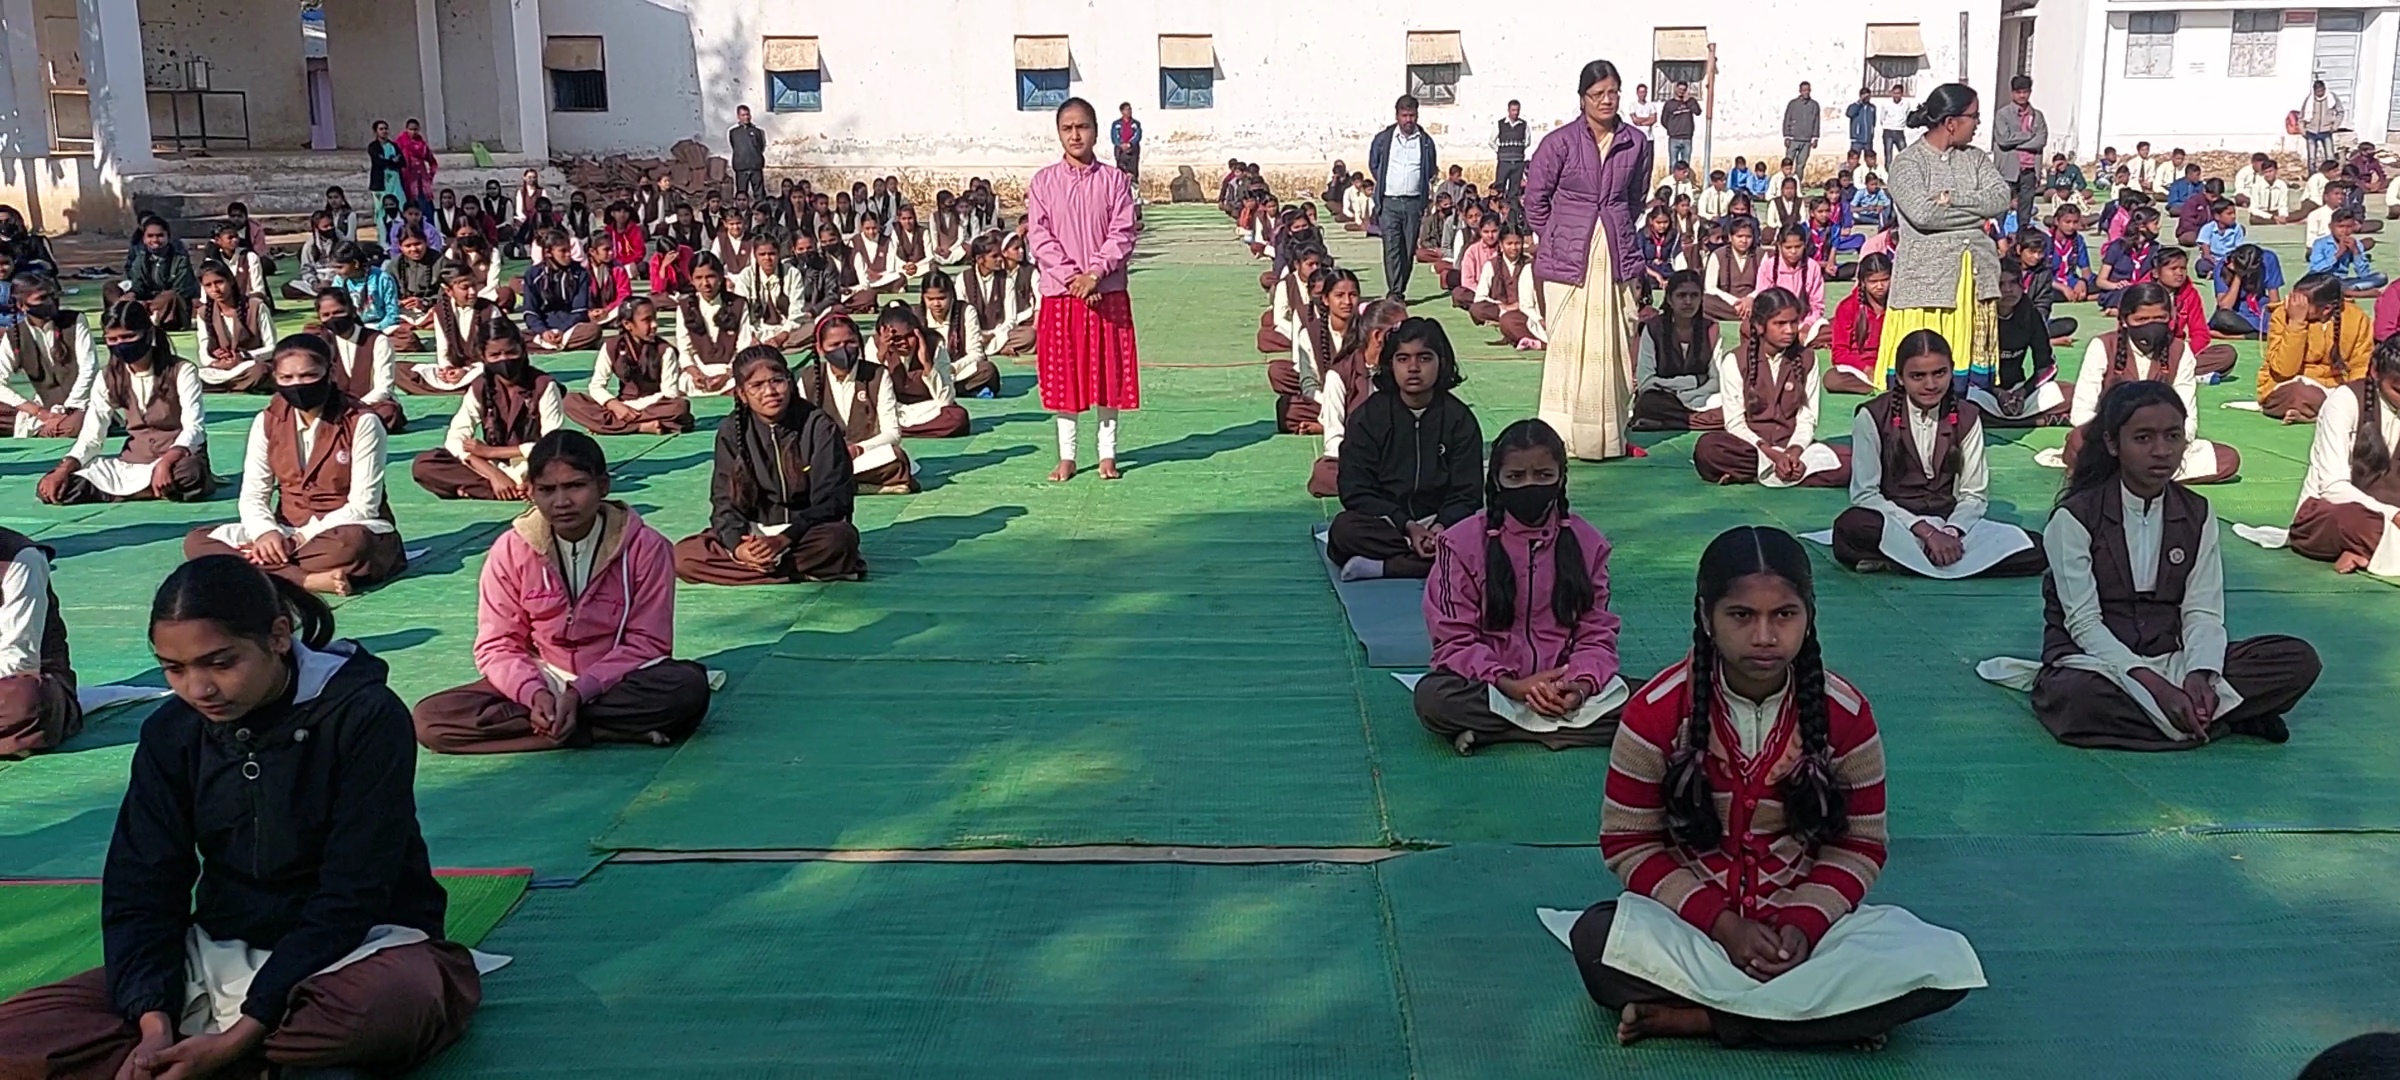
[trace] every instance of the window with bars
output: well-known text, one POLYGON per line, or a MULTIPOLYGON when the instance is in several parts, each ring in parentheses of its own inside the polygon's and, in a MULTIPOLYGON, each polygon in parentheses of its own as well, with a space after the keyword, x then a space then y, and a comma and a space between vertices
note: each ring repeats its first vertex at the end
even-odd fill
POLYGON ((2228 70, 2229 77, 2267 77, 2275 74, 2279 36, 2283 13, 2279 10, 2234 11, 2228 70))
POLYGON ((544 65, 549 78, 553 111, 568 112, 581 111, 604 112, 608 110, 608 87, 605 69, 603 39, 597 36, 552 36, 546 40, 544 48, 544 65))
POLYGON ((1161 107, 1165 109, 1208 109, 1213 107, 1213 68, 1161 68, 1161 107))
POLYGON ((2128 17, 2124 72, 2126 78, 2171 78, 2173 74, 2174 43, 2179 24, 2179 12, 2131 12, 2128 17))
POLYGON ((1424 106, 1455 104, 1460 78, 1460 64, 1439 64, 1412 64, 1407 67, 1408 92, 1424 106))
POLYGON ((822 110, 821 83, 821 71, 817 69, 768 72, 769 90, 769 108, 771 112, 815 112, 822 110))

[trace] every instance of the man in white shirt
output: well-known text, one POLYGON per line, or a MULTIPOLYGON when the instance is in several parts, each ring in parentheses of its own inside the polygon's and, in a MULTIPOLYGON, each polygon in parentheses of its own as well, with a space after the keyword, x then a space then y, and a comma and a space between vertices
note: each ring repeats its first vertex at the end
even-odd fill
POLYGON ((1647 83, 1638 82, 1633 86, 1634 100, 1627 106, 1626 117, 1646 138, 1653 138, 1661 113, 1661 105, 1650 98, 1647 83))
POLYGON ((1876 101, 1876 120, 1885 159, 1888 160, 1906 146, 1908 129, 1906 118, 1911 107, 1905 95, 1904 84, 1896 83, 1889 88, 1888 95, 1876 101))
POLYGON ((1413 270, 1416 249, 1432 179, 1437 171, 1437 153, 1432 136, 1417 126, 1419 101, 1411 95, 1402 95, 1395 103, 1395 123, 1374 136, 1368 159, 1379 196, 1378 224, 1382 242, 1387 297, 1397 300, 1403 299, 1413 270))

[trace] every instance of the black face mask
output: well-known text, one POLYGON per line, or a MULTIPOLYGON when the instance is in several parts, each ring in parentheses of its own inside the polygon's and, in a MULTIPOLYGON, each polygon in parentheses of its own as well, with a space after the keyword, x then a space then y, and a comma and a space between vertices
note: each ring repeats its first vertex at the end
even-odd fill
POLYGON ((507 361, 486 361, 486 368, 497 378, 503 381, 518 383, 524 382, 529 366, 528 362, 521 358, 507 361))
POLYGON ((1499 489, 1495 498, 1498 507, 1520 523, 1529 526, 1538 526, 1548 518, 1552 510, 1564 496, 1564 486, 1562 482, 1544 485, 1529 485, 1520 487, 1499 489))
POLYGON ((56 318, 61 309, 56 301, 45 301, 40 303, 26 306, 25 312, 33 317, 45 321, 56 318))
POLYGON ((115 359, 128 363, 137 363, 147 358, 150 352, 150 346, 147 341, 137 340, 110 344, 108 347, 111 354, 115 359))
POLYGON ((316 411, 325 406, 332 396, 333 385, 329 379, 322 378, 309 383, 278 385, 276 392, 288 405, 305 411, 316 411))
POLYGON ((2130 341, 2146 355, 2155 359, 2161 358, 2172 334, 2172 325, 2162 322, 2127 328, 2124 332, 2130 341))
POLYGON ((359 319, 354 315, 338 315, 325 318, 321 321, 324 329, 338 336, 348 336, 358 329, 359 319))
POLYGON ((860 351, 857 346, 843 346, 829 349, 823 355, 826 363, 837 370, 847 372, 857 364, 860 356, 860 351))

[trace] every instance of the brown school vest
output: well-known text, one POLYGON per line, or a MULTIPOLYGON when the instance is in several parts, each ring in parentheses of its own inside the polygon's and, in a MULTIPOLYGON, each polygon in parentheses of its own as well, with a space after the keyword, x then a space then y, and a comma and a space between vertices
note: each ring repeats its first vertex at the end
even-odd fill
POLYGON ((1739 297, 1746 297, 1754 293, 1760 260, 1763 255, 1763 249, 1754 247, 1746 261, 1728 246, 1717 263, 1716 286, 1718 290, 1739 297))
MULTIPOLYGON (((2058 508, 2073 515, 2091 535, 2092 566, 2105 624, 2120 642, 2141 657, 2169 654, 2181 650, 2182 609, 2188 577, 2197 560, 2202 528, 2208 514, 2207 500, 2178 484, 2170 484, 2163 495, 2160 561, 2153 591, 2136 593, 2126 545, 2122 496, 2116 483, 2070 496, 2058 508)), ((2081 652, 2068 631, 2052 573, 2045 575, 2043 585, 2045 603, 2044 662, 2048 664, 2081 652)))
POLYGON ((1860 406, 1874 421, 1879 437, 1882 472, 1880 491, 1888 500, 1915 515, 1946 517, 1955 510, 1962 455, 1958 451, 1963 439, 1981 437, 1979 416, 1973 404, 1955 400, 1937 422, 1930 477, 1925 463, 1920 462, 1909 428, 1907 406, 1899 392, 1887 392, 1860 406))
POLYGON ((234 256, 222 259, 225 263, 236 284, 237 290, 244 298, 263 290, 263 284, 251 277, 249 260, 242 257, 243 252, 238 251, 234 256))
POLYGON ((247 295, 237 307, 231 309, 211 303, 207 304, 203 317, 209 324, 216 342, 231 344, 237 351, 245 353, 261 348, 266 344, 257 330, 257 313, 263 306, 263 302, 247 295))
POLYGON ((662 340, 645 347, 620 334, 609 342, 608 351, 611 370, 618 380, 621 396, 631 398, 647 397, 659 393, 665 378, 665 358, 666 346, 662 340))
MULTIPOLYGON (((965 276, 965 299, 977 312, 980 325, 986 333, 1001 325, 1006 319, 1004 269, 991 275, 988 284, 984 275, 970 267, 965 276)), ((1294 310, 1304 310, 1305 306, 1296 304, 1294 310)))
POLYGON ((183 361, 176 359, 161 364, 154 362, 155 376, 150 401, 140 402, 133 399, 132 374, 127 365, 111 360, 101 374, 108 405, 123 407, 125 415, 126 444, 119 458, 128 464, 138 465, 152 462, 172 446, 180 434, 181 406, 175 391, 177 372, 183 361))
POLYGON ((436 334, 448 345, 449 355, 463 367, 482 362, 484 346, 489 339, 493 320, 498 313, 497 306, 479 298, 472 304, 467 340, 460 340, 455 317, 455 308, 445 300, 439 306, 434 323, 436 334))
MULTIPOLYGON (((757 325, 781 324, 789 318, 793 297, 779 268, 762 268, 759 281, 752 296, 745 298, 745 316, 757 325)), ((739 295, 728 292, 728 296, 739 295)))
POLYGON ((530 386, 521 388, 515 384, 489 376, 488 367, 486 376, 478 380, 475 389, 483 408, 479 441, 488 446, 515 446, 537 441, 542 436, 539 403, 554 382, 547 374, 536 372, 530 386))
MULTIPOLYGON (((862 361, 853 368, 854 389, 848 417, 842 423, 846 441, 854 445, 880 434, 879 418, 875 405, 878 380, 885 376, 885 369, 879 364, 872 364, 862 361)), ((799 370, 802 397, 824 413, 829 419, 841 417, 843 412, 835 406, 832 380, 826 376, 821 364, 808 364, 799 370)))
POLYGON ((865 280, 881 276, 891 267, 894 253, 894 245, 890 236, 880 237, 879 242, 870 247, 862 240, 858 252, 865 264, 868 274, 865 280))
MULTIPOLYGON (((42 674, 64 680, 69 689, 74 688, 67 633, 54 587, 49 590, 41 641, 39 669, 42 674)), ((27 549, 40 551, 44 557, 54 563, 57 557, 54 550, 12 530, 0 528, 0 563, 10 562, 27 549)))
POLYGON ((703 316, 696 293, 686 296, 678 305, 680 323, 685 328, 695 354, 694 359, 709 365, 729 365, 736 354, 741 327, 748 314, 747 301, 738 294, 728 291, 721 294, 721 306, 714 322, 703 316))
POLYGON ((936 246, 943 250, 948 250, 957 245, 962 226, 960 219, 955 213, 936 213, 933 228, 936 246))
POLYGON ((1805 389, 1802 383, 1804 366, 1812 362, 1804 350, 1800 357, 1782 362, 1779 377, 1769 379, 1769 370, 1775 367, 1762 352, 1755 360, 1744 358, 1740 365, 1744 388, 1745 416, 1754 434, 1767 444, 1779 446, 1786 445, 1796 429, 1797 416, 1804 399, 1805 389))
POLYGON ((316 331, 334 352, 336 360, 332 374, 333 381, 340 392, 354 402, 373 390, 374 348, 383 335, 373 330, 363 330, 351 350, 349 358, 345 361, 342 356, 341 342, 330 332, 319 327, 316 331))
POLYGON ((892 245, 901 262, 922 264, 928 261, 928 255, 925 230, 920 225, 913 233, 903 230, 894 230, 892 245))
MULTIPOLYGON (((1664 345, 1656 336, 1652 326, 1643 326, 1641 333, 1650 335, 1654 351, 1656 372, 1662 378, 1696 377, 1705 381, 1711 378, 1717 333, 1716 322, 1702 317, 1695 349, 1688 354, 1676 346, 1672 324, 1659 327, 1665 331, 1664 345)), ((1664 311, 1651 317, 1654 324, 1671 317, 1664 311)))
MULTIPOLYGON (((932 400, 933 394, 924 367, 919 364, 893 364, 890 370, 896 402, 903 404, 915 404, 932 400)), ((920 339, 919 350, 922 354, 930 354, 930 343, 920 339)), ((930 355, 921 363, 931 364, 930 355)))
MULTIPOLYGON (((2111 331, 2098 336, 2095 340, 2099 342, 2110 361, 2103 369, 2101 392, 2104 397, 2108 390, 2124 382, 2136 380, 2137 350, 2128 343, 2120 362, 2117 350, 2117 332, 2111 331)), ((2172 384, 2174 368, 2163 358, 2152 358, 2149 380, 2172 384)), ((2169 347, 2170 355, 2175 345, 2170 343, 2169 347)))
MULTIPOLYGON (((2354 485, 2370 497, 2389 504, 2400 504, 2400 453, 2394 453, 2390 464, 2381 474, 2363 478, 2353 473, 2351 478, 2354 485)), ((2380 412, 2389 406, 2374 399, 2375 391, 2365 379, 2346 384, 2345 388, 2358 398, 2360 423, 2353 442, 2363 442, 2380 422, 2380 412)))
POLYGON ((10 332, 19 370, 31 384, 37 399, 47 406, 63 405, 79 374, 79 363, 73 343, 73 331, 80 322, 81 314, 62 310, 53 320, 47 334, 33 325, 30 320, 21 320, 10 332))
MULTIPOLYGON (((314 518, 339 510, 348 500, 355 463, 352 453, 355 419, 362 413, 355 400, 339 392, 321 415, 322 429, 307 461, 301 461, 296 430, 297 411, 278 395, 262 412, 268 439, 268 464, 278 486, 278 517, 285 526, 297 528, 314 518)), ((376 512, 384 521, 392 520, 388 497, 376 512)))

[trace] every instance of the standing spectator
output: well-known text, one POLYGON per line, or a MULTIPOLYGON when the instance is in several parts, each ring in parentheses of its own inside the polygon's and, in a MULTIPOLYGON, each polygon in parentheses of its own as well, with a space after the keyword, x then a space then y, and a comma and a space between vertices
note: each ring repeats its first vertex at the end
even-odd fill
POLYGON ((1143 127, 1134 117, 1131 103, 1120 103, 1118 119, 1111 124, 1110 135, 1116 167, 1126 175, 1133 190, 1138 192, 1139 178, 1139 164, 1143 139, 1143 127))
POLYGON ((1049 479, 1064 483, 1076 473, 1078 420, 1083 411, 1097 413, 1098 475, 1105 481, 1121 477, 1115 459, 1119 411, 1139 408, 1139 360, 1126 269, 1139 229, 1130 186, 1121 172, 1095 160, 1100 127, 1091 105, 1080 98, 1069 98, 1055 114, 1063 158, 1039 171, 1028 186, 1024 227, 1032 264, 1038 268, 1040 293, 1036 347, 1038 380, 1043 407, 1053 414, 1058 433, 1059 463, 1049 479))
POLYGON ((2010 185, 2015 214, 2020 224, 2033 221, 2034 204, 2043 179, 2039 163, 2047 141, 2046 119, 2040 110, 2030 105, 2031 78, 2025 75, 2017 75, 2010 81, 2010 101, 1999 108, 1995 116, 1993 164, 2000 177, 2010 185))
MULTIPOLYGON (((1645 82, 1634 84, 1634 100, 1626 105, 1624 111, 1625 118, 1646 141, 1654 138, 1661 112, 1661 102, 1651 98, 1649 85, 1645 82)), ((1668 160, 1663 163, 1671 170, 1676 162, 1668 160)))
POLYGON ((1884 159, 1888 162, 1895 160, 1898 153, 1907 145, 1908 117, 1910 109, 1905 99, 1905 86, 1895 82, 1890 88, 1887 96, 1876 100, 1876 123, 1880 132, 1884 159))
POLYGON ((1579 119, 1548 133, 1530 162, 1525 221, 1544 240, 1533 257, 1540 307, 1548 337, 1537 413, 1564 439, 1570 456, 1583 460, 1603 460, 1640 454, 1625 439, 1633 396, 1634 331, 1643 271, 1636 244, 1634 215, 1645 199, 1652 167, 1652 144, 1618 114, 1622 78, 1612 63, 1600 59, 1586 64, 1578 76, 1579 119))
POLYGON ((750 107, 737 105, 737 124, 728 131, 730 165, 735 181, 735 195, 737 199, 747 196, 753 199, 763 199, 767 195, 763 177, 766 140, 763 131, 753 124, 750 107))
POLYGON ((1415 251, 1429 193, 1429 186, 1437 172, 1437 150, 1431 135, 1417 127, 1419 101, 1412 95, 1403 95, 1395 102, 1395 123, 1376 134, 1371 144, 1369 164, 1379 197, 1377 219, 1382 246, 1387 297, 1403 301, 1413 268, 1415 251))
MULTIPOLYGON (((416 117, 405 120, 403 133, 395 140, 402 157, 401 180, 405 202, 415 203, 430 217, 434 212, 434 182, 439 170, 439 162, 423 134, 421 122, 416 117)), ((344 240, 355 239, 355 225, 341 233, 344 240)))
POLYGON ((1660 122, 1667 136, 1669 166, 1680 163, 1691 163, 1692 144, 1696 122, 1700 112, 1699 103, 1690 96, 1690 85, 1686 82, 1677 82, 1674 88, 1673 96, 1660 107, 1660 122))
POLYGON ((1495 190, 1513 204, 1521 199, 1524 183, 1527 150, 1529 143, 1527 123, 1521 119, 1521 102, 1512 99, 1507 105, 1507 116, 1499 122, 1492 145, 1496 154, 1495 190))
POLYGON ((1811 84, 1804 81, 1799 84, 1797 96, 1787 104, 1782 125, 1783 137, 1795 175, 1806 181, 1808 157, 1821 136, 1821 121, 1820 108, 1811 95, 1811 84))
POLYGON ((1848 122, 1849 150, 1855 154, 1873 153, 1877 126, 1877 106, 1873 100, 1871 88, 1862 86, 1857 100, 1848 106, 1845 111, 1848 122))
POLYGON ((2302 130, 2306 140, 2307 154, 2306 166, 2311 169, 2332 158, 2333 133, 2344 126, 2344 108, 2340 99, 2329 91, 2321 79, 2312 83, 2312 95, 2304 101, 2299 111, 2302 130))
POLYGON ((406 197, 402 182, 404 160, 400 147, 391 139, 388 122, 379 119, 372 123, 373 138, 367 148, 370 161, 370 189, 378 195, 374 202, 379 236, 386 227, 380 195, 388 194, 398 200, 406 197))

